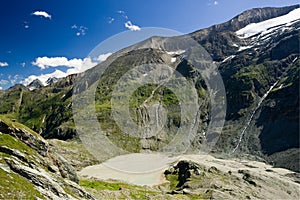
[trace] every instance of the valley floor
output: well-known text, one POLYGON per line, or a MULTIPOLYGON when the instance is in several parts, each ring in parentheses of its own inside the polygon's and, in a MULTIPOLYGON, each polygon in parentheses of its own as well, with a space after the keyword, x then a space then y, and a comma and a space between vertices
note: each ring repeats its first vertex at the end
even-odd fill
POLYGON ((101 164, 86 167, 79 172, 79 176, 83 179, 105 181, 109 182, 113 180, 120 182, 136 185, 138 187, 156 188, 161 184, 160 190, 165 190, 166 195, 168 193, 175 195, 174 198, 179 194, 190 194, 200 197, 204 193, 210 193, 209 197, 239 199, 299 199, 299 179, 295 178, 295 173, 289 170, 281 168, 275 168, 262 162, 242 160, 229 160, 219 159, 209 155, 185 155, 174 157, 161 154, 128 154, 113 158, 101 164), (182 174, 174 179, 170 176, 164 174, 165 170, 170 169, 183 159, 189 163, 194 163, 198 166, 200 172, 199 176, 191 174, 186 180, 186 184, 181 187, 172 187, 172 181, 178 181, 182 174))

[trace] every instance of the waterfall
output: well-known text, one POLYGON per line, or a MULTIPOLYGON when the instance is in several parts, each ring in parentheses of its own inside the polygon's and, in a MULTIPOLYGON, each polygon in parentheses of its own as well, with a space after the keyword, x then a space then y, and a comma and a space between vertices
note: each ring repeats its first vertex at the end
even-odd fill
POLYGON ((248 120, 246 124, 242 130, 242 131, 240 135, 239 140, 236 146, 233 150, 232 153, 234 153, 239 147, 243 137, 245 133, 245 132, 249 126, 256 112, 260 107, 262 103, 272 90, 277 84, 279 81, 279 80, 275 82, 263 96, 260 100, 258 104, 251 114, 249 119, 248 120))
POLYGON ((284 72, 281 76, 270 88, 263 96, 260 100, 258 104, 254 110, 251 114, 250 118, 249 119, 246 124, 242 130, 241 134, 240 135, 238 143, 234 149, 233 149, 232 153, 234 153, 239 147, 242 140, 243 136, 245 133, 245 132, 249 126, 257 110, 258 110, 262 103, 272 90, 277 84, 281 79, 283 77, 286 75, 287 71, 291 68, 292 64, 293 64, 297 61, 298 57, 295 57, 292 61, 291 59, 289 64, 288 62, 288 67, 286 68, 284 72))

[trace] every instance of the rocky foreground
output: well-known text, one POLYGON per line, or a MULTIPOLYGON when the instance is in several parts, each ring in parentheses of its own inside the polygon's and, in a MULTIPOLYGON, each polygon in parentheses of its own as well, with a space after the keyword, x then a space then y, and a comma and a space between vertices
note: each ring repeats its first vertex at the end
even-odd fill
MULTIPOLYGON (((84 167, 84 159, 88 160, 90 164, 95 163, 94 158, 84 150, 82 145, 78 142, 70 141, 71 142, 50 141, 51 145, 45 140, 30 129, 21 124, 9 120, 1 116, 0 125, 0 199, 299 199, 300 180, 299 174, 286 169, 276 168, 261 162, 242 160, 232 160, 218 159, 209 155, 188 155, 180 156, 175 159, 170 158, 164 162, 158 159, 145 162, 154 166, 156 161, 165 166, 153 172, 146 184, 135 182, 143 176, 147 178, 147 174, 140 173, 135 174, 123 172, 123 176, 117 175, 122 172, 99 170, 93 166, 84 167), (76 170, 81 170, 78 177, 76 170), (77 163, 75 154, 79 158, 77 163), (58 149, 63 155, 58 154, 58 149)), ((131 159, 135 157, 141 158, 139 154, 130 155, 123 163, 116 159, 123 167, 136 165, 131 159)), ((147 161, 147 153, 142 155, 147 161)), ((143 167, 140 161, 138 169, 143 167)))
POLYGON ((62 156, 54 152, 50 151, 48 142, 36 133, 23 125, 16 122, 13 122, 1 116, 0 119, 0 199, 94 199, 91 195, 78 185, 79 180, 75 170, 62 156))
MULTIPOLYGON (((124 156, 119 156, 119 159, 114 158, 108 161, 103 164, 87 167, 79 172, 80 176, 102 180, 110 180, 114 179, 123 181, 142 186, 147 185, 152 187, 143 187, 158 194, 150 195, 148 191, 144 193, 154 199, 161 198, 161 195, 165 195, 164 198, 177 199, 175 198, 184 199, 299 199, 299 194, 300 184, 299 174, 283 168, 275 168, 262 162, 243 160, 232 160, 218 159, 210 155, 184 155, 172 158, 161 155, 153 154, 131 154, 124 156), (155 171, 147 171, 148 165, 155 166, 169 166, 164 169, 158 169, 155 171), (146 170, 144 174, 139 172, 143 167, 146 170), (122 166, 117 169, 115 168, 117 163, 122 166), (164 161, 157 158, 165 159, 165 163, 164 161), (134 166, 139 166, 136 170, 134 166)), ((130 191, 128 195, 122 190, 105 193, 101 192, 101 195, 114 195, 114 198, 130 198, 130 191)))

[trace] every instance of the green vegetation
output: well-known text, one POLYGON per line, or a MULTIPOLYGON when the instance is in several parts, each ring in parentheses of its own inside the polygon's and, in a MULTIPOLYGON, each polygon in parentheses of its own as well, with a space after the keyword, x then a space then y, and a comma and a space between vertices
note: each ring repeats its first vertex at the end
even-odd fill
MULTIPOLYGON (((0 199, 34 199, 39 198, 44 199, 44 198, 35 188, 33 184, 24 178, 19 175, 12 172, 9 173, 0 168, 0 199)), ((7 156, 1 153, 0 156, 1 154, 2 160, 4 155, 5 158, 7 156)))
MULTIPOLYGON (((37 191, 32 183, 24 178, 18 174, 16 174, 12 171, 9 170, 9 172, 0 167, 0 199, 34 199, 39 198, 44 199, 44 197, 37 191)), ((15 149, 25 154, 24 155, 28 160, 35 161, 38 156, 37 152, 19 140, 10 135, 6 134, 0 134, 0 146, 5 146, 11 149, 15 149)), ((16 122, 12 122, 5 116, 1 115, 0 120, 4 121, 8 125, 15 128, 22 129, 26 128, 31 134, 33 131, 21 124, 16 122)), ((0 152, 0 164, 6 167, 5 158, 10 158, 11 155, 4 153, 0 152)), ((6 169, 9 169, 8 165, 6 169)))
POLYGON ((178 179, 178 175, 174 174, 168 174, 167 176, 166 174, 166 179, 170 182, 169 184, 170 190, 174 190, 178 189, 177 186, 179 182, 178 179))
MULTIPOLYGON (((97 196, 98 192, 105 190, 114 191, 120 191, 120 192, 117 198, 115 197, 117 199, 129 199, 127 198, 134 199, 148 199, 149 196, 156 197, 154 196, 159 195, 163 193, 152 188, 148 188, 140 186, 132 185, 124 183, 116 182, 105 182, 97 180, 81 180, 80 182, 80 186, 84 187, 88 190, 94 193, 95 196, 97 196), (126 190, 125 194, 121 192, 126 190)), ((99 198, 111 198, 115 199, 111 196, 103 197, 104 196, 99 196, 99 198)))
POLYGON ((12 149, 15 149, 24 152, 29 155, 35 154, 35 151, 29 147, 25 144, 21 142, 15 138, 9 135, 5 134, 0 134, 0 146, 6 146, 12 149))
POLYGON ((0 94, 0 114, 5 115, 12 119, 16 120, 24 124, 32 129, 37 132, 44 131, 42 132, 48 134, 42 136, 49 137, 55 134, 57 128, 65 122, 70 122, 66 124, 68 124, 68 128, 72 129, 72 118, 71 99, 72 91, 69 86, 62 89, 55 88, 55 86, 48 86, 38 90, 29 91, 25 87, 20 85, 17 85, 1 93, 0 94))
POLYGON ((81 180, 80 183, 81 186, 88 188, 92 188, 98 190, 120 190, 123 188, 121 187, 126 187, 127 185, 119 183, 109 183, 107 182, 95 181, 81 180))

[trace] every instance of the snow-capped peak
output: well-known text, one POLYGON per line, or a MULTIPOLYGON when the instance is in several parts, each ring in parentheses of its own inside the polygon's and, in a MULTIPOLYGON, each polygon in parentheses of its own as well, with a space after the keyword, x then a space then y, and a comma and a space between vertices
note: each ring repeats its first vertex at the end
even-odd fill
POLYGON ((300 19, 300 8, 299 8, 292 11, 285 15, 257 23, 254 23, 250 24, 243 28, 237 31, 236 30, 236 34, 240 36, 245 38, 253 36, 260 33, 264 32, 273 27, 290 23, 292 23, 295 21, 300 19))

